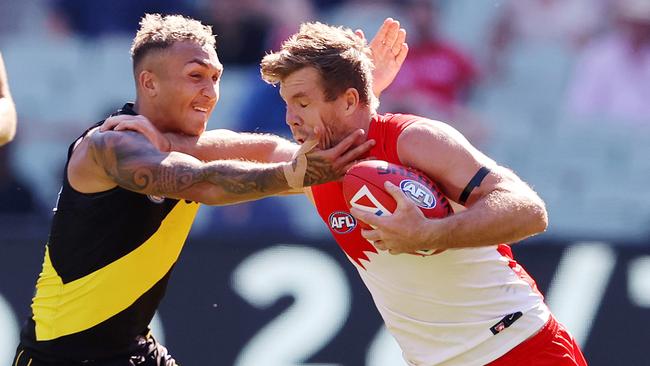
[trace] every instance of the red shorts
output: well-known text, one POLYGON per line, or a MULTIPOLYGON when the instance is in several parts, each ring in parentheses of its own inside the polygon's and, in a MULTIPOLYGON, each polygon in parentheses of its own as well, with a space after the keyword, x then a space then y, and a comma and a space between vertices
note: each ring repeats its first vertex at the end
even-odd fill
POLYGON ((581 351, 573 338, 562 324, 561 324, 551 315, 550 319, 542 329, 532 337, 523 342, 498 359, 488 364, 490 366, 513 366, 517 365, 536 366, 587 366, 587 363, 581 351))

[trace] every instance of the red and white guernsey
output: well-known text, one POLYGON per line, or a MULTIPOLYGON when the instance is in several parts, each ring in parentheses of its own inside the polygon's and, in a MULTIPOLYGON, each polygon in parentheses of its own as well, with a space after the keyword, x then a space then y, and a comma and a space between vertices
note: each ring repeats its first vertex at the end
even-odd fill
MULTIPOLYGON (((547 322, 550 313, 534 283, 522 267, 513 260, 510 248, 506 245, 444 251, 439 254, 428 256, 403 254, 393 255, 378 250, 361 236, 361 229, 346 207, 339 181, 312 187, 315 204, 322 219, 326 222, 339 245, 358 270, 390 332, 400 345, 405 359, 411 365, 483 365, 498 358, 534 334, 547 322)), ((410 123, 426 120, 417 116, 388 114, 373 118, 367 135, 378 142, 369 155, 392 163, 401 164, 397 151, 397 138, 410 123)))

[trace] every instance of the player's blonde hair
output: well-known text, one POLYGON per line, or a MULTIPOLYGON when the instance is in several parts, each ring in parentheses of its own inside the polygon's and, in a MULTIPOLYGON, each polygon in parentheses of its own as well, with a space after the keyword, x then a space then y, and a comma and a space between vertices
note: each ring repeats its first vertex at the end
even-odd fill
POLYGON ((379 103, 372 92, 372 74, 373 64, 370 57, 371 52, 365 39, 361 38, 348 28, 330 26, 319 22, 302 24, 299 31, 283 43, 280 51, 268 54, 263 59, 261 63, 261 73, 264 80, 271 84, 277 84, 294 72, 306 67, 314 67, 320 74, 326 100, 332 101, 342 94, 349 88, 354 88, 358 91, 361 103, 375 109, 379 103))
POLYGON ((179 15, 145 14, 140 23, 140 27, 133 41, 130 53, 132 58, 134 71, 146 55, 151 51, 163 50, 172 46, 175 42, 182 41, 192 41, 202 46, 207 46, 215 48, 215 38, 212 32, 212 27, 204 24, 196 20, 179 15))

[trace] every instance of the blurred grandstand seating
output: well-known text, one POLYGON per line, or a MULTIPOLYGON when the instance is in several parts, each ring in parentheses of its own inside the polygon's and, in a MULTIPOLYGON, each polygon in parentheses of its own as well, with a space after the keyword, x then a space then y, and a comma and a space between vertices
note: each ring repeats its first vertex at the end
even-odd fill
MULTIPOLYGON (((498 161, 512 168, 533 185, 547 202, 551 218, 550 235, 580 238, 620 237, 647 238, 650 221, 650 191, 646 187, 650 172, 650 123, 644 128, 626 128, 624 124, 595 121, 580 123, 565 116, 563 110, 566 84, 576 58, 572 50, 557 45, 520 43, 514 45, 504 64, 505 73, 500 81, 482 84, 468 106, 488 121, 491 138, 484 150, 498 161)), ((88 41, 76 36, 63 37, 22 32, 10 35, 0 35, 0 44, 12 82, 12 88, 20 119, 20 136, 15 145, 14 164, 18 176, 30 184, 43 210, 53 207, 56 199, 66 148, 85 128, 134 96, 129 56, 130 36, 104 36, 88 41)), ((255 129, 277 132, 283 121, 258 121, 261 117, 244 112, 262 102, 254 98, 252 93, 264 88, 256 67, 229 65, 224 74, 221 87, 221 99, 208 128, 255 129)), ((500 9, 468 6, 469 1, 457 1, 444 6, 442 31, 456 40, 479 59, 484 58, 481 40, 500 9)), ((314 223, 309 235, 320 235, 318 220, 305 199, 285 201, 280 199, 249 206, 260 213, 249 217, 251 225, 280 212, 294 222, 308 218, 314 223)), ((228 208, 205 208, 195 234, 221 229, 225 225, 214 225, 215 218, 230 212, 228 208)), ((341 22, 353 27, 363 24, 362 16, 355 25, 334 6, 323 20, 341 22)), ((365 34, 372 35, 377 28, 366 25, 365 34)), ((380 13, 391 7, 387 1, 386 6, 373 8, 380 13)), ((241 234, 251 233, 250 226, 242 225, 241 234)), ((363 6, 364 1, 340 6, 363 6)), ((400 13, 389 14, 399 19, 400 13)))

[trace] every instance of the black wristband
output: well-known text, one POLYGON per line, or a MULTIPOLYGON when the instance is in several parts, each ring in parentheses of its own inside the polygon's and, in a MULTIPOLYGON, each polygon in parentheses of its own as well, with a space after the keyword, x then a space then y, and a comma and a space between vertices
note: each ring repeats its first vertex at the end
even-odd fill
POLYGON ((467 199, 468 199, 470 194, 473 190, 475 188, 479 186, 485 177, 490 171, 490 169, 486 167, 481 167, 473 177, 464 189, 459 198, 459 203, 463 205, 465 204, 467 199))

